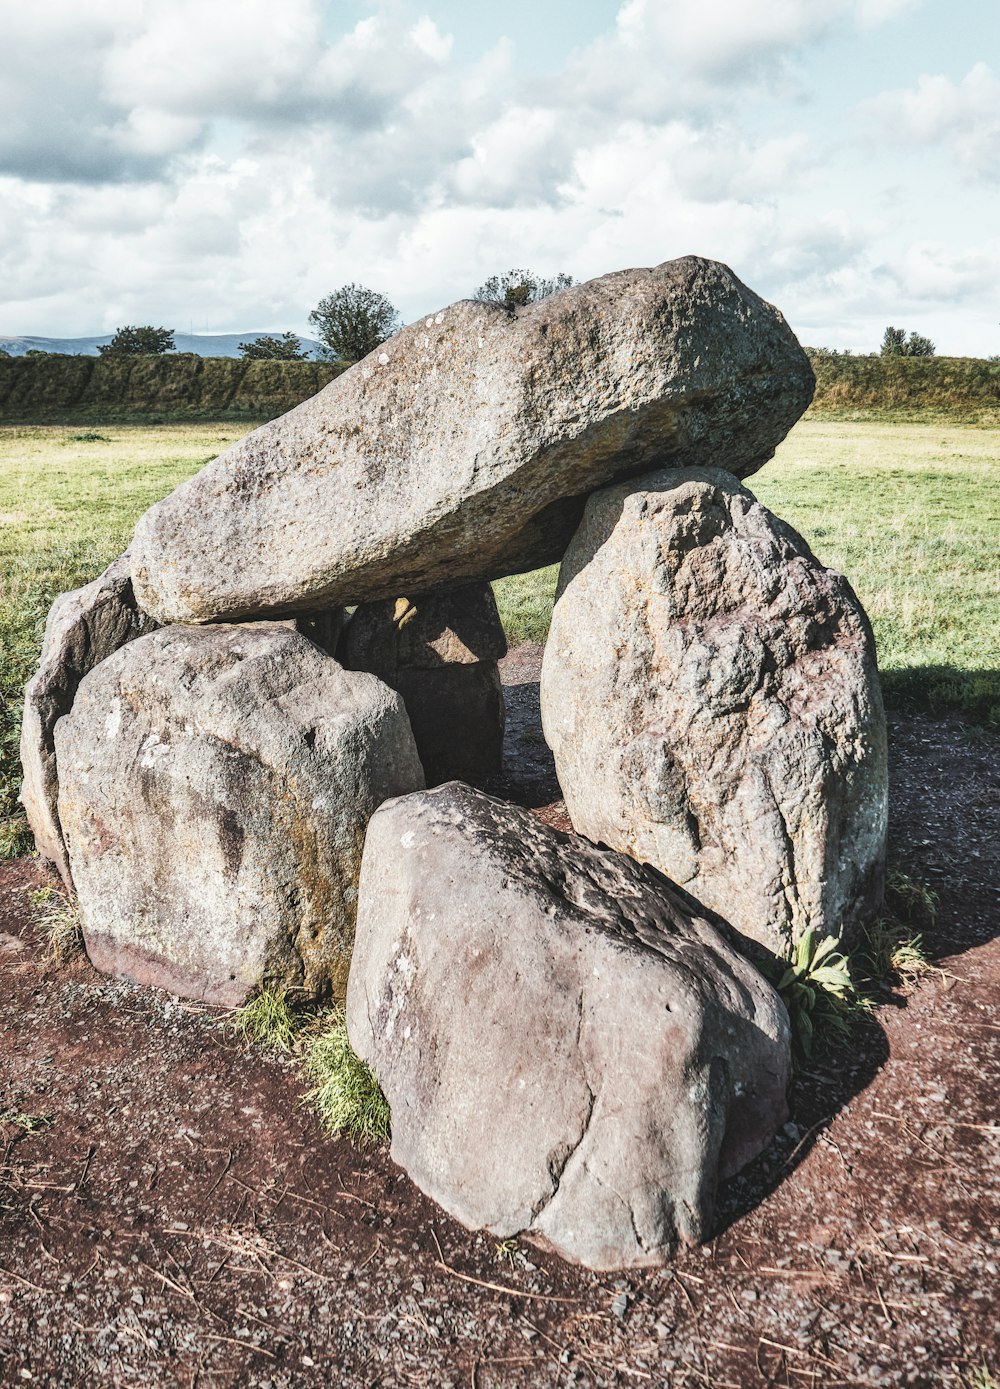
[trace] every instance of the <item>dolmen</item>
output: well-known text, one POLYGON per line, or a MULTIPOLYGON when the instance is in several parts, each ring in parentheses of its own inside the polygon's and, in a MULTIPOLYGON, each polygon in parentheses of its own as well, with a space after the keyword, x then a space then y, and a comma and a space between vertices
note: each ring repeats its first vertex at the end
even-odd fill
POLYGON ((594 1269, 655 1265, 711 1233, 716 1186, 762 1151, 785 1120, 791 1042, 785 1006, 752 961, 786 956, 807 930, 847 941, 882 900, 887 808, 885 727, 870 625, 850 586, 742 484, 767 461, 812 398, 809 361, 781 316, 719 263, 689 257, 596 279, 517 310, 466 300, 411 324, 307 402, 245 437, 141 517, 128 550, 100 579, 54 604, 22 720, 23 803, 38 846, 77 897, 86 948, 97 969, 231 1008, 266 986, 304 999, 346 999, 349 1038, 375 1072, 392 1108, 392 1154, 423 1190, 469 1227, 529 1238, 594 1269), (541 678, 542 720, 575 833, 566 836, 487 792, 498 786, 505 715, 498 666, 507 646, 489 582, 555 562, 561 570, 541 678))

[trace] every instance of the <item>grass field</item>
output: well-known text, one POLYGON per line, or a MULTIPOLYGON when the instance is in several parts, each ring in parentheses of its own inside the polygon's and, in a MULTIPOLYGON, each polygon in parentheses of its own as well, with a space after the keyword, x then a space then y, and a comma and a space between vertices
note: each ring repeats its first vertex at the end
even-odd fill
MULTIPOLYGON (((831 422, 815 418, 801 421, 770 464, 748 483, 759 499, 804 533, 821 560, 847 574, 874 622, 885 691, 890 700, 933 711, 958 710, 978 722, 1000 722, 1000 430, 946 426, 831 422)), ((17 743, 22 689, 36 662, 46 613, 57 593, 89 581, 124 548, 140 512, 247 430, 244 424, 159 426, 7 427, 0 430, 0 852, 26 848, 16 797, 19 777, 17 743)), ((544 640, 557 575, 555 568, 503 580, 495 586, 510 640, 544 640)))

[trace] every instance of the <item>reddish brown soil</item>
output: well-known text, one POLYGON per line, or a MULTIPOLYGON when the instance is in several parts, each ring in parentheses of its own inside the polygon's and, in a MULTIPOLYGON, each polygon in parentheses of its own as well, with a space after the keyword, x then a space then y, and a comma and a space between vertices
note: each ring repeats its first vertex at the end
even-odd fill
MULTIPOLYGON (((295 1389, 317 1386, 555 1386, 958 1385, 982 1365, 1000 1377, 1000 1015, 998 742, 952 721, 894 718, 892 862, 940 891, 943 920, 931 944, 946 973, 885 1004, 844 1049, 826 1052, 795 1082, 792 1122, 763 1157, 720 1194, 719 1233, 710 1245, 681 1253, 670 1270, 623 1276, 584 1273, 525 1246, 502 1255, 488 1236, 467 1233, 421 1195, 385 1155, 325 1137, 307 1108, 294 1064, 241 1048, 211 1011, 98 975, 82 957, 66 967, 44 964, 29 893, 47 878, 30 860, 0 865, 0 1299, 0 1385, 295 1389), (11 1115, 45 1118, 31 1133, 11 1115)), ((565 824, 537 720, 537 649, 519 649, 504 664, 511 706, 509 771, 500 790, 565 824)))

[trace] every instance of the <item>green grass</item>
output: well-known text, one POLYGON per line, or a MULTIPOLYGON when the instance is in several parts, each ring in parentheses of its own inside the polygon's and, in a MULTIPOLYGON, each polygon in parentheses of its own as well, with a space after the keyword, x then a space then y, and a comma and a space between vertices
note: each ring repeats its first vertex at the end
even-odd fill
POLYGON ((240 1035, 245 1042, 256 1044, 275 1051, 290 1052, 296 1040, 297 1034, 308 1021, 308 1015, 296 1010, 286 991, 263 986, 242 1005, 234 1010, 226 1020, 226 1027, 240 1035))
POLYGON ((544 642, 547 635, 560 566, 553 565, 544 569, 499 580, 493 586, 500 616, 510 645, 522 642, 544 642))
POLYGON ((61 427, 0 427, 0 855, 28 852, 31 845, 16 799, 20 780, 18 744, 23 688, 37 664, 46 615, 56 595, 94 579, 126 546, 137 518, 144 510, 246 431, 239 425, 145 427, 105 427, 98 438, 61 427))
POLYGON ((256 422, 282 414, 319 390, 344 369, 346 365, 305 361, 267 361, 236 358, 205 358, 182 353, 159 356, 68 356, 53 354, 37 357, 0 358, 0 421, 7 423, 92 423, 104 427, 113 422, 157 423, 223 419, 256 422))
MULTIPOLYGON (((823 563, 847 575, 873 622, 886 699, 900 706, 938 712, 956 710, 978 722, 1000 724, 1000 567, 997 540, 1000 529, 1000 431, 949 425, 861 423, 810 418, 799 423, 768 465, 746 482, 759 500, 801 532, 823 563)), ((545 641, 558 570, 554 567, 500 581, 494 586, 502 618, 511 640, 545 641)))
POLYGON ((935 419, 961 425, 975 424, 996 427, 1000 424, 1000 360, 943 357, 917 358, 841 355, 807 348, 816 377, 816 390, 810 413, 831 418, 927 423, 935 419))
POLYGON ((967 1371, 959 1377, 958 1383, 961 1389, 1000 1389, 999 1383, 985 1363, 979 1366, 967 1371))
POLYGON ((939 902, 938 894, 924 884, 897 870, 889 870, 886 881, 885 905, 892 918, 901 926, 909 929, 926 930, 933 929, 938 922, 939 902))
POLYGON ((10 1111, 5 1111, 0 1114, 0 1123, 9 1123, 20 1129, 26 1134, 38 1134, 51 1125, 52 1119, 48 1114, 32 1115, 24 1112, 10 1111))
POLYGON ((978 721, 1000 723, 1000 570, 997 541, 1000 530, 1000 431, 944 426, 830 422, 814 419, 801 421, 766 468, 747 482, 759 500, 803 533, 822 562, 847 575, 874 624, 884 691, 891 702, 934 712, 955 709, 978 721))
POLYGON ((245 1043, 288 1054, 294 1053, 302 1078, 312 1086, 302 1099, 316 1111, 323 1127, 329 1133, 346 1136, 356 1143, 379 1144, 390 1134, 390 1111, 372 1069, 356 1055, 349 1041, 343 1005, 319 1009, 294 1003, 286 991, 264 987, 224 1018, 223 1025, 228 1031, 237 1033, 245 1043))
MULTIPOLYGON (((956 709, 975 721, 1000 723, 1000 617, 996 538, 1000 530, 1000 430, 935 424, 899 425, 834 421, 817 416, 801 421, 773 460, 748 483, 760 500, 802 532, 823 562, 847 574, 873 621, 886 694, 895 704, 937 712, 956 709)), ((97 420, 97 429, 52 426, 0 428, 0 853, 26 852, 30 845, 16 804, 19 770, 17 743, 23 686, 36 664, 46 614, 56 594, 93 579, 126 546, 135 521, 145 508, 247 431, 238 423, 161 426, 115 426, 97 420)), ((498 604, 510 641, 545 640, 558 570, 551 568, 502 580, 496 586, 498 604)))
POLYGON ((357 1142, 377 1144, 388 1138, 390 1130, 389 1108, 371 1068, 356 1055, 350 1044, 343 1009, 334 1009, 307 1042, 303 1065, 304 1073, 314 1084, 304 1099, 317 1110, 324 1128, 331 1133, 342 1134, 357 1142))

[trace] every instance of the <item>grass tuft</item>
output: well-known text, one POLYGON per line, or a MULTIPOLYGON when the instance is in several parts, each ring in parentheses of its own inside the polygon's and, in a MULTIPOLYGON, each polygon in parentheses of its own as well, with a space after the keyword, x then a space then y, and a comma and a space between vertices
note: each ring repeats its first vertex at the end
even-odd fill
POLYGON ((52 887, 45 887, 32 893, 30 898, 32 906, 40 912, 36 922, 45 941, 44 957, 46 961, 58 964, 66 963, 82 950, 84 944, 78 904, 75 899, 52 887))
POLYGON ((887 875, 885 899, 888 912, 895 921, 922 930, 932 929, 937 923, 939 906, 939 896, 924 884, 899 871, 893 870, 887 875))
POLYGON ((983 1364, 965 1373, 960 1380, 961 1389, 1000 1389, 997 1381, 987 1365, 983 1364))
POLYGON ((52 1117, 46 1114, 34 1115, 23 1112, 7 1111, 0 1114, 0 1123, 11 1123, 29 1135, 36 1134, 43 1131, 52 1124, 52 1117))
POLYGON ((865 944, 858 956, 859 968, 866 981, 866 991, 873 1002, 879 996, 896 989, 909 994, 924 975, 942 972, 929 958, 923 932, 932 929, 938 920, 938 895, 918 881, 897 870, 892 870, 887 877, 884 915, 871 922, 866 929, 865 944))
POLYGON ((317 1110, 325 1130, 335 1134, 343 1134, 357 1142, 379 1144, 388 1138, 390 1131, 390 1110, 372 1069, 357 1056, 350 1044, 343 1007, 330 1013, 307 1043, 304 1061, 304 1072, 315 1085, 303 1098, 317 1110))
POLYGON ((246 1043, 253 1043, 275 1051, 290 1052, 296 1040, 296 1036, 308 1019, 302 1012, 297 1012, 291 1004, 286 990, 264 986, 226 1018, 225 1024, 229 1029, 238 1033, 246 1043))
POLYGON ((868 927, 866 933, 866 964, 872 979, 910 991, 922 976, 932 972, 941 973, 929 960, 922 936, 912 934, 904 924, 891 918, 878 918, 868 927))

